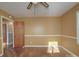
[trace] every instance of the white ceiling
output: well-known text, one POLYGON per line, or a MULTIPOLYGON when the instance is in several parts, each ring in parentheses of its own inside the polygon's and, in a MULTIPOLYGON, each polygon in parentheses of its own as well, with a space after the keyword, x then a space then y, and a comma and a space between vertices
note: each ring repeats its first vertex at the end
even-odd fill
POLYGON ((39 4, 35 6, 34 5, 30 8, 32 9, 27 9, 27 7, 29 3, 30 2, 0 2, 0 9, 1 9, 7 12, 13 16, 16 17, 25 17, 38 16, 60 16, 64 14, 66 12, 77 4, 77 2, 48 2, 49 6, 48 8, 45 8, 43 5, 39 4))

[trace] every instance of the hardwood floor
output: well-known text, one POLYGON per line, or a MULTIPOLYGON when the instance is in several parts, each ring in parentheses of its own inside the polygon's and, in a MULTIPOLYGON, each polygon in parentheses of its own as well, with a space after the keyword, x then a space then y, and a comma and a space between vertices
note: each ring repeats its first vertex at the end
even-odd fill
POLYGON ((4 54, 3 56, 6 57, 67 57, 72 56, 70 54, 61 48, 59 48, 60 53, 59 51, 59 53, 52 53, 54 52, 50 53, 47 53, 47 48, 45 47, 29 47, 25 48, 12 48, 6 49, 8 48, 5 49, 4 54))

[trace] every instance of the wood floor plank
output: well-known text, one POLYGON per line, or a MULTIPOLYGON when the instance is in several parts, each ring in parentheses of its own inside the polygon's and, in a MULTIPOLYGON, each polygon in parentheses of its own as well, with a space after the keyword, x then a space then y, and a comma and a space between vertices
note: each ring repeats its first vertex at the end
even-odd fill
POLYGON ((59 48, 60 53, 59 51, 59 53, 55 53, 51 52, 53 53, 48 53, 47 50, 49 48, 43 47, 28 47, 26 48, 10 48, 12 49, 8 48, 10 49, 6 49, 5 48, 4 57, 6 56, 7 57, 71 57, 71 55, 63 49, 61 48, 59 48))

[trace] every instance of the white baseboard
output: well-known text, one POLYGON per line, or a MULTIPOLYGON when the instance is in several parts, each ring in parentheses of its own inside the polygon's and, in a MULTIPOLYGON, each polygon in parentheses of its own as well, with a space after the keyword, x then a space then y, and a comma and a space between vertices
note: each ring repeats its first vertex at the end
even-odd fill
POLYGON ((64 47, 63 46, 59 46, 62 48, 67 52, 73 56, 73 57, 77 57, 77 55, 76 55, 64 47))
MULTIPOLYGON (((22 48, 29 47, 48 47, 48 45, 26 45, 22 48)), ((69 50, 64 47, 59 45, 58 47, 64 48, 63 49, 74 57, 77 57, 77 55, 76 55, 69 50)))

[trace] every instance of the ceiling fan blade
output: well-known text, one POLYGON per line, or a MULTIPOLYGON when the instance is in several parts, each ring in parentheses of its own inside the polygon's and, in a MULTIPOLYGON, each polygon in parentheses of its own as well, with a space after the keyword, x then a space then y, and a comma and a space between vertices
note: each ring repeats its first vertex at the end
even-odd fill
POLYGON ((33 3, 31 1, 27 7, 27 9, 30 9, 33 3))
POLYGON ((46 7, 49 7, 48 3, 44 2, 39 2, 46 7))

